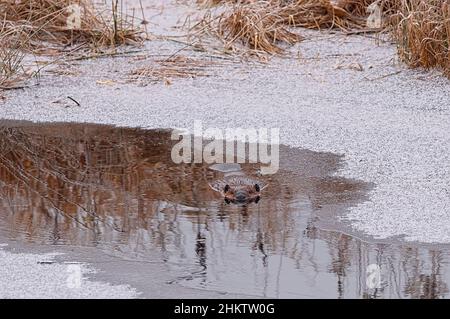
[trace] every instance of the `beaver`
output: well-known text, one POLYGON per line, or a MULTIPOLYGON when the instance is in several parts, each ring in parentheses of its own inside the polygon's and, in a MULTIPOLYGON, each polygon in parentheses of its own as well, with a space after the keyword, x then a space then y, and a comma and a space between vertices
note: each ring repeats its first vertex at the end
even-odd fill
POLYGON ((222 195, 224 199, 227 204, 231 203, 236 204, 258 203, 261 197, 261 192, 267 185, 247 177, 238 175, 238 176, 225 177, 223 180, 219 180, 211 184, 209 184, 212 189, 218 192, 222 195))

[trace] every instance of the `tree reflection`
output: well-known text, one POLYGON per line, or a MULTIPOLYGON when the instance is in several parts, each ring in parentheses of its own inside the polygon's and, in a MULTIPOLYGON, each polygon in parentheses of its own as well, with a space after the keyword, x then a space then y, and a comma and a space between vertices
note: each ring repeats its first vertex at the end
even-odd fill
POLYGON ((447 295, 448 290, 442 276, 446 255, 440 251, 423 249, 412 251, 400 246, 380 246, 363 243, 354 237, 335 231, 322 229, 318 223, 333 214, 340 214, 360 200, 365 187, 362 183, 328 176, 339 168, 339 156, 282 148, 285 168, 273 176, 257 176, 257 164, 243 164, 243 172, 270 184, 259 203, 242 206, 228 205, 209 188, 208 183, 222 177, 222 173, 212 170, 205 164, 189 164, 175 165, 170 158, 172 143, 169 130, 144 130, 80 124, 58 124, 40 125, 27 123, 18 125, 8 124, 0 128, 0 225, 14 239, 57 245, 66 244, 95 247, 116 255, 139 260, 153 258, 156 250, 161 260, 175 267, 186 265, 187 276, 193 284, 203 287, 216 283, 247 294, 248 290, 270 296, 300 296, 313 290, 320 281, 320 276, 332 274, 335 281, 327 281, 324 291, 335 297, 388 297, 439 298, 447 295), (383 287, 375 292, 365 286, 367 264, 378 262, 385 273, 383 287), (290 166, 301 171, 289 170, 290 166))

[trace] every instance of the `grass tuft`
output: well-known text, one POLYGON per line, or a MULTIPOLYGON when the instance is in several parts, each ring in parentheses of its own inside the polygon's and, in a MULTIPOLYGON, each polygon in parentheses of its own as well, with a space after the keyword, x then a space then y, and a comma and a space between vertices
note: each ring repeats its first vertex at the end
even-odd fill
POLYGON ((26 53, 50 55, 78 50, 101 51, 107 48, 114 48, 120 45, 133 44, 139 44, 142 40, 142 30, 135 26, 134 18, 129 17, 120 12, 121 0, 107 0, 104 5, 94 5, 94 0, 0 0, 0 88, 6 89, 10 88, 28 76, 24 70, 23 63, 26 53))
POLYGON ((429 68, 436 67, 442 69, 446 75, 450 76, 450 2, 445 0, 430 0, 426 1, 414 0, 406 1, 402 0, 401 12, 399 15, 399 20, 395 30, 395 34, 398 46, 398 50, 400 58, 412 67, 422 67, 429 68))

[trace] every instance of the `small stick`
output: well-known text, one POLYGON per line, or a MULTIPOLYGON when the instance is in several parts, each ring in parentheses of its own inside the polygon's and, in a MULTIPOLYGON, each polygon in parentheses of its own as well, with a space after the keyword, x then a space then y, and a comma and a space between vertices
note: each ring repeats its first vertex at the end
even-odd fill
POLYGON ((144 9, 142 3, 142 2, 143 1, 139 0, 142 16, 143 21, 142 22, 143 26, 144 24, 145 32, 148 40, 149 36, 149 35, 147 27, 148 22, 145 17, 144 9))
POLYGON ((119 52, 107 52, 98 54, 86 55, 69 59, 65 61, 75 61, 92 59, 109 57, 122 56, 137 53, 143 52, 140 50, 129 50, 131 51, 119 52))
POLYGON ((69 96, 67 96, 67 98, 74 102, 74 104, 75 102, 77 106, 81 106, 80 103, 73 98, 69 96))
POLYGON ((365 79, 370 81, 374 81, 386 78, 387 77, 396 75, 402 72, 402 70, 401 70, 394 72, 383 75, 379 77, 372 78, 364 77, 365 79))
POLYGON ((6 90, 4 91, 11 90, 15 90, 28 88, 31 86, 27 86, 25 85, 23 86, 10 86, 12 87, 5 86, 7 87, 3 86, 0 86, 0 90, 6 90))

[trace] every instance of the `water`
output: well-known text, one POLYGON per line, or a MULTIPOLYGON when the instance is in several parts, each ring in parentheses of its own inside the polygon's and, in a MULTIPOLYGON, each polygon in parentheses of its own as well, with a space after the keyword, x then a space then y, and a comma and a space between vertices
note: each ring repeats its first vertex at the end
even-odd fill
POLYGON ((325 298, 436 298, 449 297, 449 249, 445 247, 394 242, 368 243, 352 236, 346 224, 338 219, 348 208, 368 199, 371 184, 332 176, 344 164, 341 155, 280 147, 281 169, 276 175, 260 176, 258 164, 229 165, 173 164, 169 154, 175 141, 170 141, 170 130, 145 130, 86 124, 38 124, 2 121, 0 125, 0 237, 17 242, 59 246, 60 251, 69 246, 92 247, 96 251, 127 260, 164 263, 173 279, 167 283, 197 288, 265 297, 298 298, 312 297, 325 298), (227 174, 239 174, 268 184, 257 204, 239 205, 228 204, 207 185, 222 178, 227 174), (368 281, 367 267, 372 264, 380 266, 380 281, 368 281))

